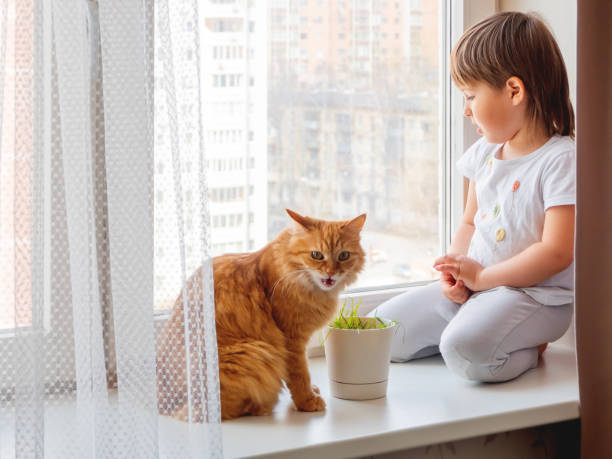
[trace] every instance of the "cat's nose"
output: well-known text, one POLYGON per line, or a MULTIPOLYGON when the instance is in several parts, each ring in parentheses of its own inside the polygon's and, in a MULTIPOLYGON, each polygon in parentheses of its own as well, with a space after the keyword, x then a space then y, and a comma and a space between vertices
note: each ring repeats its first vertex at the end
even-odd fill
POLYGON ((335 271, 331 270, 327 270, 327 273, 330 278, 335 274, 335 271))

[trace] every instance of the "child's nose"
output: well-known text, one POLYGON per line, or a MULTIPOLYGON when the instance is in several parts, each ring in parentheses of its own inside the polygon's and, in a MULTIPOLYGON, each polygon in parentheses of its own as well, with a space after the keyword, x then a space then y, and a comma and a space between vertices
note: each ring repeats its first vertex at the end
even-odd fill
POLYGON ((464 108, 464 116, 468 117, 472 116, 472 114, 471 110, 468 105, 465 105, 464 108))

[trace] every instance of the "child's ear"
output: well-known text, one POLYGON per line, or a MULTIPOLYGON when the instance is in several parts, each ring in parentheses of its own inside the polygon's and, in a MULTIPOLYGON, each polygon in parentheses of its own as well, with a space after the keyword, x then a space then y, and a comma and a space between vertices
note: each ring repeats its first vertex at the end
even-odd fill
POLYGON ((506 81, 506 88, 511 99, 513 105, 518 105, 525 99, 526 93, 524 83, 519 77, 513 76, 506 81))

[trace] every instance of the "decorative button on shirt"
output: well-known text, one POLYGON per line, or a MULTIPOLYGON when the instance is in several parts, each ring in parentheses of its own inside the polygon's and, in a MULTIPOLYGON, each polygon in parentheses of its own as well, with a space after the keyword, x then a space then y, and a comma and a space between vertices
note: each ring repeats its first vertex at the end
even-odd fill
POLYGON ((505 234, 506 236, 505 230, 500 228, 496 232, 496 241, 499 242, 503 241, 505 238, 505 234))

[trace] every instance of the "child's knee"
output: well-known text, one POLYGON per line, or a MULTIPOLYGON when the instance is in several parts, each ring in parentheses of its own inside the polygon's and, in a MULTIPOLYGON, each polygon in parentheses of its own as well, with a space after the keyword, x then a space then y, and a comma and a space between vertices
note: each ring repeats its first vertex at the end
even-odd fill
POLYGON ((447 328, 442 335, 440 345, 440 352, 448 368, 454 373, 468 380, 481 381, 491 381, 494 379, 491 370, 495 363, 492 354, 493 350, 490 344, 474 333, 451 330, 447 328))

